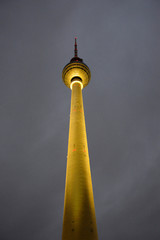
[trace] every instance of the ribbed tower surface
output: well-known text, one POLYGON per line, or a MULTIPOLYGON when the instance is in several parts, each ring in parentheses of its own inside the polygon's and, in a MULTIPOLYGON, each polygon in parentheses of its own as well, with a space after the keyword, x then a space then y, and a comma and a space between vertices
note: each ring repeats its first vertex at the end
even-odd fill
POLYGON ((77 45, 75 39, 75 56, 71 59, 70 63, 65 66, 62 73, 62 78, 64 82, 72 91, 71 100, 70 119, 67 162, 64 206, 63 225, 62 240, 98 240, 95 212, 93 192, 89 158, 87 139, 84 113, 82 92, 82 88, 86 86, 90 80, 90 71, 88 67, 84 64, 82 59, 78 58, 77 53, 77 45))

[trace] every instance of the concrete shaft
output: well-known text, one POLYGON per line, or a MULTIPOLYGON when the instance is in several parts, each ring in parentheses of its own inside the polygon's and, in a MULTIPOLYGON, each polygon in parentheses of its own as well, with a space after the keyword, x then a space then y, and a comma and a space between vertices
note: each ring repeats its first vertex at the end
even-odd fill
POLYGON ((83 104, 82 92, 80 84, 76 82, 72 86, 71 106, 70 115, 69 139, 68 146, 67 166, 66 175, 65 198, 64 202, 64 206, 63 227, 62 240, 98 240, 95 211, 93 194, 90 167, 88 148, 86 132, 83 104))

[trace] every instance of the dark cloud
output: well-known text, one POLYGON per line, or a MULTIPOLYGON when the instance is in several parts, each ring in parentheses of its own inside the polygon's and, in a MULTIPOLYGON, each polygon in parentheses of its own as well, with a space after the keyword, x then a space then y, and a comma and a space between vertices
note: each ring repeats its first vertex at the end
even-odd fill
POLYGON ((160 113, 159 109, 160 95, 160 70, 159 66, 160 58, 160 2, 155 0, 151 1, 59 1, 0 1, 0 28, 1 66, 0 77, 1 81, 0 96, 0 174, 1 210, 0 239, 5 240, 40 240, 61 239, 63 211, 63 205, 69 120, 70 92, 62 82, 61 77, 62 70, 73 55, 74 36, 78 36, 78 46, 79 54, 90 67, 92 75, 91 83, 83 92, 88 139, 93 183, 99 239, 160 240, 160 234, 159 226, 160 220, 160 147, 160 113))

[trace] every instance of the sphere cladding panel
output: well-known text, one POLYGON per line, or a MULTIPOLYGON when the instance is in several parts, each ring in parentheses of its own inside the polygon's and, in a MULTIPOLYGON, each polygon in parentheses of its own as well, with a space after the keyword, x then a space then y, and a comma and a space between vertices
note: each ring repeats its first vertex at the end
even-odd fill
POLYGON ((69 89, 70 87, 70 86, 72 78, 77 77, 81 78, 82 80, 83 88, 87 86, 90 80, 91 76, 90 70, 89 70, 88 66, 82 63, 70 63, 66 65, 63 70, 62 74, 62 78, 65 84, 69 89))

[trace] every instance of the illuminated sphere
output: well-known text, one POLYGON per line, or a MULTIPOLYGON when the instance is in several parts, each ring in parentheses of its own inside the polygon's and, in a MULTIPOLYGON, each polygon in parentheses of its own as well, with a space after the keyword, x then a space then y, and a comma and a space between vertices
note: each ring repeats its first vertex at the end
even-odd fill
POLYGON ((82 59, 78 57, 73 57, 70 62, 70 63, 65 66, 62 72, 62 77, 63 81, 68 88, 70 88, 71 82, 73 82, 75 78, 76 82, 77 80, 78 78, 81 83, 82 81, 83 87, 83 88, 87 86, 90 80, 91 76, 90 70, 88 66, 85 64, 84 64, 82 59))

